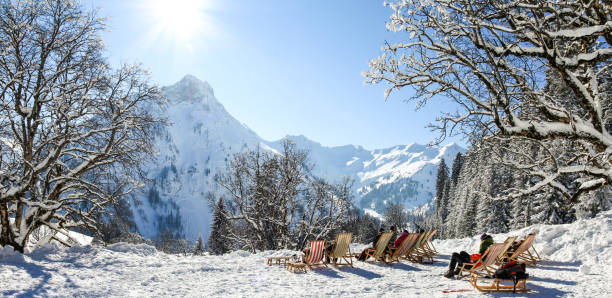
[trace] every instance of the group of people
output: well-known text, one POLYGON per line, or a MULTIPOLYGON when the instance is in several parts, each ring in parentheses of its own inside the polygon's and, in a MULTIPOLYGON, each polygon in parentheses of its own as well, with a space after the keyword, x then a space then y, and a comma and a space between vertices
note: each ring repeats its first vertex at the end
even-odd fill
MULTIPOLYGON (((408 235, 408 231, 404 229, 401 234, 397 237, 397 230, 395 226, 391 226, 390 231, 392 234, 387 247, 385 248, 384 255, 392 255, 399 248, 401 244, 408 235)), ((367 248, 363 250, 361 254, 359 255, 358 260, 362 261, 366 261, 366 253, 368 250, 375 249, 379 239, 385 231, 383 227, 381 227, 378 233, 372 242, 372 246, 367 248)), ((420 230, 421 234, 424 230, 420 230)))
MULTIPOLYGON (((470 269, 470 266, 480 260, 487 250, 494 242, 492 236, 485 233, 483 233, 480 238, 481 241, 478 253, 473 254, 469 254, 465 251, 455 252, 451 255, 448 271, 443 275, 448 278, 452 278, 459 273, 461 267, 465 264, 466 269, 470 269)), ((401 234, 397 237, 397 230, 395 226, 391 226, 389 230, 392 234, 391 238, 388 245, 385 249, 384 255, 392 255, 399 248, 401 244, 408 235, 408 231, 404 229, 401 234)), ((367 248, 362 251, 358 258, 361 261, 365 261, 367 256, 366 252, 371 249, 375 249, 379 239, 386 230, 382 227, 381 227, 372 242, 372 246, 367 248)), ((335 244, 333 241, 329 241, 324 249, 327 257, 330 255, 334 248, 335 244)), ((303 251, 307 257, 309 253, 309 248, 307 248, 303 251)), ((330 262, 329 256, 328 258, 326 262, 330 262)), ((424 232, 421 228, 420 233, 424 232)))

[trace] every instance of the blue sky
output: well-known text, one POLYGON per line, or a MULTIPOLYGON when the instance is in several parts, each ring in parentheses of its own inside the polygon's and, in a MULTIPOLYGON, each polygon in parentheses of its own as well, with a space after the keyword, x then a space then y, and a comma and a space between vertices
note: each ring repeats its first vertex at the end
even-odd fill
POLYGON ((386 102, 383 95, 385 85, 365 85, 361 72, 367 69, 369 60, 378 56, 385 41, 400 40, 403 34, 388 32, 384 26, 392 9, 382 6, 382 1, 358 0, 283 1, 271 0, 172 0, 90 0, 85 2, 86 8, 99 7, 101 16, 110 17, 107 23, 109 31, 102 34, 107 46, 109 59, 114 63, 127 62, 140 62, 149 69, 155 82, 161 85, 173 84, 189 73, 211 84, 217 98, 231 114, 266 140, 276 140, 288 135, 304 135, 326 146, 353 144, 372 149, 415 142, 424 144, 434 139, 438 134, 424 127, 450 104, 444 100, 430 104, 418 111, 414 110, 415 104, 402 102, 413 91, 408 88, 391 96, 386 102))

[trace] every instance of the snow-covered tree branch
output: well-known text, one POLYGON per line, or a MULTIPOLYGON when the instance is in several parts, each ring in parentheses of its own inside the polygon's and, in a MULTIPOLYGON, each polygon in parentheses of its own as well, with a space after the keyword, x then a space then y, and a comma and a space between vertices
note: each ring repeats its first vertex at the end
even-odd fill
POLYGON ((394 10, 387 25, 388 30, 407 33, 405 42, 383 45, 383 54, 370 62, 370 70, 364 73, 369 83, 383 82, 389 85, 385 95, 408 86, 413 87, 415 91, 411 98, 422 104, 435 99, 447 98, 455 102, 458 108, 441 116, 433 126, 442 132, 440 140, 446 136, 459 133, 474 134, 486 141, 489 137, 524 138, 550 146, 557 140, 570 140, 580 145, 574 157, 562 163, 552 154, 543 169, 541 160, 536 160, 523 169, 528 173, 541 178, 534 190, 546 185, 561 189, 558 179, 566 175, 580 174, 579 185, 572 192, 564 188, 563 193, 574 203, 580 194, 612 183, 612 115, 611 108, 612 7, 608 1, 542 1, 520 0, 513 1, 433 0, 399 0, 386 4, 394 10))
POLYGON ((148 75, 138 67, 126 65, 115 71, 109 68, 104 57, 102 40, 99 35, 104 28, 103 20, 94 13, 84 12, 77 1, 0 1, 0 119, 0 244, 13 246, 22 252, 32 232, 43 225, 55 230, 87 225, 93 224, 92 215, 109 202, 128 193, 139 185, 132 177, 137 173, 141 162, 150 154, 153 129, 163 122, 149 113, 149 106, 160 103, 161 97, 157 87, 148 84, 148 75))

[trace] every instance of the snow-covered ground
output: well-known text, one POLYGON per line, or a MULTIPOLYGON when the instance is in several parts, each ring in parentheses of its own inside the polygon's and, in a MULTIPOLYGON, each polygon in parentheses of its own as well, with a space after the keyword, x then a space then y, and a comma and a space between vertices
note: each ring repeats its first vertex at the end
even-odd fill
MULTIPOLYGON (((242 251, 220 256, 178 256, 161 253, 146 245, 115 244, 107 247, 86 246, 63 249, 52 246, 39 248, 26 255, 14 253, 10 247, 0 248, 0 296, 200 296, 354 296, 375 297, 386 296, 405 297, 438 296, 455 297, 484 295, 472 289, 467 280, 444 279, 449 254, 458 250, 474 251, 480 241, 475 237, 455 240, 433 241, 436 247, 441 253, 432 265, 405 263, 388 266, 383 264, 355 262, 355 268, 319 268, 304 274, 293 274, 278 266, 266 266, 265 259, 270 256, 290 255, 296 252, 286 251, 265 252, 254 254, 242 251), (441 291, 464 289, 471 291, 446 293, 441 291)), ((509 235, 524 236, 531 232, 539 232, 534 246, 545 259, 535 267, 527 267, 531 278, 527 285, 532 291, 527 294, 488 294, 493 296, 574 297, 610 297, 608 286, 612 283, 612 248, 610 244, 612 237, 612 210, 590 220, 582 220, 568 225, 535 225, 512 233, 493 235, 496 241, 501 242, 509 235)), ((352 251, 359 251, 365 245, 355 245, 352 251)))

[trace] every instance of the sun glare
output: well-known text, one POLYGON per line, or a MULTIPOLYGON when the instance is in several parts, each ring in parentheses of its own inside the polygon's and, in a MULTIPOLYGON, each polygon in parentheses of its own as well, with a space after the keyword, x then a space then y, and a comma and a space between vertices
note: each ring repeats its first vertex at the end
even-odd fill
POLYGON ((161 35, 167 39, 174 39, 175 42, 183 43, 187 46, 192 46, 197 39, 203 35, 210 34, 212 29, 210 22, 206 14, 211 2, 206 0, 151 0, 142 2, 150 12, 151 20, 156 34, 161 35))

